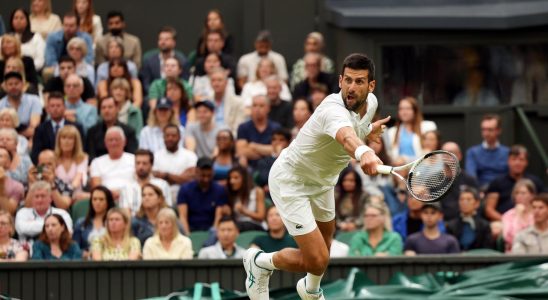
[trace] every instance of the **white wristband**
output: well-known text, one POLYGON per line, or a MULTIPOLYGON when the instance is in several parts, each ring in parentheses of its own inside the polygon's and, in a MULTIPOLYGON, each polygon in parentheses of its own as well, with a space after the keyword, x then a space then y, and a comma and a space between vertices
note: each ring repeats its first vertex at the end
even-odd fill
POLYGON ((361 160, 361 158, 365 152, 369 151, 373 151, 374 150, 365 145, 360 145, 360 146, 356 148, 354 155, 356 160, 359 161, 361 160))

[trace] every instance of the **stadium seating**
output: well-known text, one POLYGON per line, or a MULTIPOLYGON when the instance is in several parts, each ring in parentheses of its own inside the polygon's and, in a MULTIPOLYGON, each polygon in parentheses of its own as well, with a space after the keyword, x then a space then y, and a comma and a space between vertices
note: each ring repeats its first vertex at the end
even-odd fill
POLYGON ((86 216, 89 208, 89 204, 90 200, 89 199, 85 199, 77 202, 72 205, 71 210, 71 217, 74 223, 75 222, 80 218, 86 216))
POLYGON ((266 232, 262 231, 247 231, 240 233, 240 234, 238 238, 237 237, 236 243, 240 246, 247 249, 248 248, 255 237, 262 236, 266 236, 267 234, 266 232))

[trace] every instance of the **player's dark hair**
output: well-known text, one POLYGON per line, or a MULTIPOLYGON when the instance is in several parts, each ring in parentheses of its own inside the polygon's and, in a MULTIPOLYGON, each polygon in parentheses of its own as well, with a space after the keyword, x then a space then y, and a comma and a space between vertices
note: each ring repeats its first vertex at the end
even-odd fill
POLYGON ((373 61, 364 54, 358 53, 354 53, 347 56, 344 61, 341 74, 344 74, 344 72, 347 67, 351 69, 358 70, 369 70, 368 80, 372 82, 375 78, 375 67, 373 61))

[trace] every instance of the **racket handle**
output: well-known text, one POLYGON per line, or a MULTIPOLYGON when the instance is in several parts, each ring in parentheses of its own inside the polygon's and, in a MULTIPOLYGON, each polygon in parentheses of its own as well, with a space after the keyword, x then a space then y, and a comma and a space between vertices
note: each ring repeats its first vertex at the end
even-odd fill
POLYGON ((391 174, 393 167, 385 165, 377 165, 377 167, 376 168, 378 173, 382 174, 387 175, 391 174))

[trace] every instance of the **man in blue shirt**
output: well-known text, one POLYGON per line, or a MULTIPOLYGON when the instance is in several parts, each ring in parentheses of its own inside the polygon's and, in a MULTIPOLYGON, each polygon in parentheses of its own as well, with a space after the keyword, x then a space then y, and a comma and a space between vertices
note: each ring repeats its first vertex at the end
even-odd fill
POLYGON ((264 157, 269 156, 273 153, 273 149, 271 143, 273 131, 281 127, 279 123, 269 120, 268 117, 270 110, 270 100, 264 95, 259 95, 252 98, 251 120, 243 123, 238 127, 236 149, 238 156, 247 158, 250 166, 255 167, 258 160, 264 157))
POLYGON ((86 103, 81 99, 84 87, 83 79, 76 74, 72 74, 67 77, 64 84, 64 88, 66 101, 65 106, 66 106, 65 117, 68 120, 72 122, 76 122, 82 125, 85 134, 87 134, 87 130, 97 123, 97 109, 93 106, 86 103))
POLYGON ((6 96, 0 100, 0 109, 7 108, 7 107, 14 108, 17 112, 20 125, 17 129, 19 133, 29 139, 32 139, 35 129, 40 123, 40 119, 42 112, 42 106, 39 98, 35 95, 24 93, 25 82, 22 75, 17 72, 8 72, 4 77, 4 81, 3 85, 6 92, 6 96))
POLYGON ((213 181, 213 162, 210 158, 202 157, 197 161, 196 179, 181 186, 177 197, 177 201, 180 220, 183 225, 185 232, 189 233, 193 231, 206 231, 213 227, 217 227, 218 223, 222 216, 222 207, 227 204, 227 200, 228 196, 225 188, 219 184, 213 181))
POLYGON ((46 41, 45 60, 45 67, 54 67, 58 64, 58 60, 64 55, 68 55, 67 48, 68 41, 74 37, 79 37, 85 40, 88 51, 85 58, 86 63, 93 64, 94 60, 94 55, 92 39, 88 33, 80 31, 79 28, 80 21, 78 16, 71 12, 68 12, 63 17, 63 29, 49 34, 46 41))
POLYGON ((490 182, 497 177, 504 174, 508 171, 508 166, 507 162, 509 150, 507 146, 501 145, 499 141, 499 137, 501 133, 501 120, 499 115, 495 114, 487 114, 483 116, 481 123, 481 133, 483 140, 482 144, 476 145, 468 149, 466 153, 465 168, 466 172, 477 179, 480 186, 485 189, 490 182))

